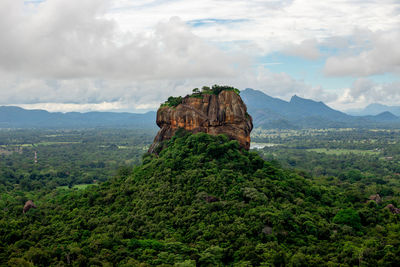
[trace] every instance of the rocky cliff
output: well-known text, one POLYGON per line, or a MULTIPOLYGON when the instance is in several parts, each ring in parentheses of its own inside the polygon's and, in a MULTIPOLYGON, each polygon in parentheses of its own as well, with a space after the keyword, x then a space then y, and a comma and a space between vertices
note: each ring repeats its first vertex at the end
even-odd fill
POLYGON ((187 96, 183 98, 181 103, 174 107, 164 105, 159 108, 156 121, 157 125, 161 128, 155 138, 149 150, 150 153, 154 153, 162 141, 170 139, 180 127, 193 133, 204 132, 212 135, 225 134, 230 138, 237 140, 242 147, 248 150, 250 147, 250 133, 253 127, 251 116, 247 113, 247 109, 240 96, 234 91, 230 91, 224 90, 217 95, 213 94, 195 94, 191 96, 187 96))

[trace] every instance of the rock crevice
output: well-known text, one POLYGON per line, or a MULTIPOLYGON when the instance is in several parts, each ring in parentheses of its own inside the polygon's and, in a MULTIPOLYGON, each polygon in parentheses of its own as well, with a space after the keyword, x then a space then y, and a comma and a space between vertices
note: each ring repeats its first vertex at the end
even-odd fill
POLYGON ((211 94, 206 94, 198 96, 187 96, 181 100, 183 102, 175 107, 163 106, 158 109, 156 122, 160 129, 155 138, 149 150, 150 153, 154 153, 163 141, 172 138, 176 131, 181 128, 194 133, 203 132, 213 135, 224 134, 230 138, 238 141, 240 146, 248 150, 250 147, 250 133, 253 127, 252 118, 247 112, 247 108, 240 97, 236 92, 224 90, 217 95, 211 94))

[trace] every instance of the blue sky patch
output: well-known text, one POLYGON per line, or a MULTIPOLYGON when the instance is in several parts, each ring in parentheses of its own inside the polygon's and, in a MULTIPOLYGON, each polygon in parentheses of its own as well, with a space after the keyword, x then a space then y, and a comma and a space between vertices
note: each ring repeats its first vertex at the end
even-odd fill
POLYGON ((193 20, 187 21, 187 24, 193 27, 202 27, 206 26, 223 25, 227 25, 236 23, 240 23, 249 21, 249 19, 220 19, 210 18, 208 19, 203 19, 193 20))
POLYGON ((313 86, 322 86, 328 90, 334 90, 349 87, 355 79, 351 77, 328 77, 324 75, 322 71, 325 64, 326 58, 322 57, 317 60, 308 60, 298 57, 290 56, 277 52, 259 58, 256 64, 263 65, 272 72, 277 73, 286 73, 297 80, 301 80, 313 86))
POLYGON ((26 5, 27 4, 38 4, 43 2, 46 0, 24 0, 24 4, 26 5))

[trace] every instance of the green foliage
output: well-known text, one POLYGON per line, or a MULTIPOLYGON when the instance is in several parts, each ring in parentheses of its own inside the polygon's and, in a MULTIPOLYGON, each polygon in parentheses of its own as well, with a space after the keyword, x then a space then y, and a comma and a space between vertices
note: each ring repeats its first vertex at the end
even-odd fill
MULTIPOLYGON (((211 94, 218 95, 220 92, 225 91, 233 91, 237 94, 239 95, 240 94, 240 90, 231 86, 229 86, 213 85, 211 88, 206 86, 203 86, 201 91, 200 94, 211 94)), ((196 94, 199 94, 198 90, 197 92, 196 90, 196 94)))
MULTIPOLYGON (((347 179, 315 177, 304 171, 283 169, 278 161, 264 161, 257 153, 241 150, 237 141, 229 140, 225 135, 213 136, 202 133, 194 134, 181 131, 166 144, 158 156, 147 154, 143 157, 142 164, 135 167, 115 167, 116 176, 96 187, 91 186, 81 190, 8 191, 0 196, 0 265, 43 266, 260 266, 394 266, 400 261, 399 254, 400 218, 383 207, 389 202, 398 206, 396 181, 384 180, 394 185, 391 197, 380 204, 365 201, 376 185, 366 180, 369 176, 361 169, 362 179, 347 179), (33 199, 38 208, 22 215, 21 210, 26 199, 33 199)), ((357 163, 347 162, 349 169, 359 169, 357 163)), ((294 163, 302 162, 296 157, 294 163)))
POLYGON ((333 223, 351 226, 352 227, 356 230, 360 230, 361 226, 361 219, 357 212, 354 210, 350 208, 348 208, 338 212, 333 219, 333 223))
POLYGON ((162 104, 161 107, 167 106, 170 107, 175 107, 182 103, 183 98, 180 96, 176 97, 170 96, 167 101, 162 104))
POLYGON ((212 94, 213 93, 210 87, 206 86, 203 86, 201 92, 201 93, 206 94, 212 94))
MULTIPOLYGON (((70 188, 80 184, 91 184, 105 181, 115 174, 117 169, 122 166, 139 164, 144 150, 152 141, 153 131, 118 129, 113 130, 103 129, 101 130, 16 130, 0 131, 0 155, 0 191, 11 192, 15 190, 30 191, 50 190, 62 186, 70 188), (34 163, 34 155, 36 151, 38 162, 34 163)), ((130 173, 128 169, 132 167, 121 167, 120 172, 130 173)))
POLYGON ((240 91, 236 88, 229 86, 227 86, 213 85, 211 89, 211 92, 212 90, 213 94, 217 95, 221 92, 224 91, 233 91, 237 94, 239 95, 240 93, 240 91))

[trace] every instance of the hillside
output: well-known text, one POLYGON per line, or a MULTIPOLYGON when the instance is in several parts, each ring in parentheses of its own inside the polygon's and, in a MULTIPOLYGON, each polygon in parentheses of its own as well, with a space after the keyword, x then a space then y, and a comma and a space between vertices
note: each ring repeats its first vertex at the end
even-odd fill
POLYGON ((382 121, 397 121, 399 118, 392 113, 387 111, 380 113, 374 116, 370 115, 368 116, 364 116, 367 118, 371 118, 376 119, 382 121))
POLYGON ((157 156, 148 154, 143 158, 143 164, 132 170, 120 169, 118 176, 98 187, 92 187, 85 190, 58 190, 34 199, 38 209, 31 209, 25 216, 21 212, 26 197, 9 198, 6 207, 0 207, 0 265, 34 264, 40 266, 70 265, 85 266, 117 265, 122 266, 150 266, 154 265, 173 266, 221 266, 225 265, 246 266, 271 265, 359 265, 392 265, 399 261, 398 231, 398 216, 383 208, 387 203, 355 203, 345 189, 315 181, 309 177, 286 170, 273 163, 264 161, 255 153, 240 150, 238 141, 229 141, 224 135, 212 136, 204 133, 192 134, 180 131, 157 156), (364 258, 360 259, 361 247, 364 258))

